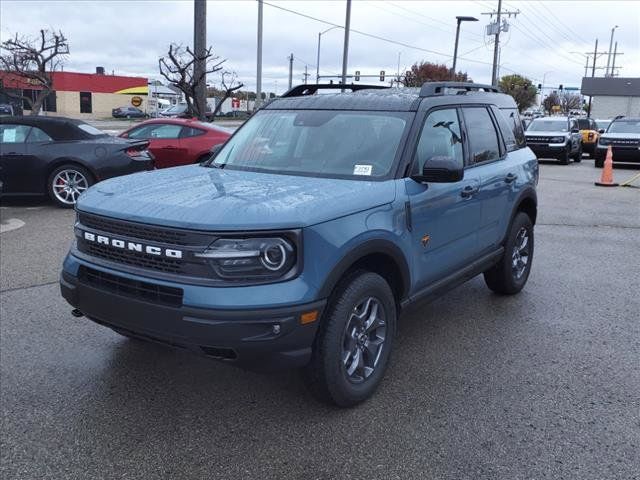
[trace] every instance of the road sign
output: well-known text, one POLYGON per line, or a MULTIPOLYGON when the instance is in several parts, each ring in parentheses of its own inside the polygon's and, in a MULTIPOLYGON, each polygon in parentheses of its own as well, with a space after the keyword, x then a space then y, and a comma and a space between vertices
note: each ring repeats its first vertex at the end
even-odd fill
POLYGON ((143 101, 141 97, 137 96, 133 96, 131 99, 131 102, 132 106, 136 107, 140 107, 141 106, 143 101))
POLYGON ((238 109, 240 106, 240 102, 239 98, 234 98, 236 97, 232 98, 232 102, 231 102, 233 110, 234 109, 238 109))

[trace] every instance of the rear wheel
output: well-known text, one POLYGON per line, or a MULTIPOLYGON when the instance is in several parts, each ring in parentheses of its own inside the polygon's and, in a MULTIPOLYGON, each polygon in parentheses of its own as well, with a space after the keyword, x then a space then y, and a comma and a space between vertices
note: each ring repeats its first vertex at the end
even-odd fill
POLYGON ((394 295, 384 278, 372 272, 358 271, 346 278, 337 288, 329 303, 314 344, 314 348, 311 361, 304 371, 305 381, 312 393, 320 400, 343 407, 353 406, 369 398, 374 392, 382 379, 389 360, 396 324, 396 307, 394 295))
POLYGON ((94 183, 91 174, 84 168, 78 165, 68 164, 56 168, 50 175, 47 182, 49 197, 59 206, 65 208, 72 208, 77 201, 78 197, 94 183))
POLYGON ((532 221, 526 213, 519 212, 515 217, 510 228, 506 242, 503 256, 499 263, 484 273, 484 278, 488 287, 496 293, 510 295, 520 292, 526 283, 531 269, 534 249, 534 233, 532 221))

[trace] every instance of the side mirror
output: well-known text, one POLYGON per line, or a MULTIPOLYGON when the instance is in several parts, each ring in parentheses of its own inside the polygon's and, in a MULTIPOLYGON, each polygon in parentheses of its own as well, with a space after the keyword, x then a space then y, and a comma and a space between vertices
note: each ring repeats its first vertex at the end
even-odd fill
POLYGON ((572 128, 574 129, 571 129, 571 133, 580 133, 580 130, 576 128, 572 128))
POLYGON ((605 133, 605 129, 599 129, 598 132, 599 134, 603 134, 605 133))
POLYGON ((122 133, 120 136, 123 138, 127 138, 129 137, 128 133, 122 133))
POLYGON ((436 183, 454 183, 463 179, 464 175, 464 167, 460 165, 456 159, 446 156, 435 156, 426 161, 421 174, 411 176, 412 179, 420 183, 425 183, 429 182, 436 183))

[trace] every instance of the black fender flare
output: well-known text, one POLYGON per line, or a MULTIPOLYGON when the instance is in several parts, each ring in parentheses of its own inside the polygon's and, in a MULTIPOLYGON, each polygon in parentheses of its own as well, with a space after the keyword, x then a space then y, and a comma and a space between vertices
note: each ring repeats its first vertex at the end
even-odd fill
POLYGON ((521 204, 525 201, 528 200, 532 201, 536 209, 536 214, 534 218, 532 218, 532 222, 535 226, 537 215, 537 193, 534 187, 530 186, 526 186, 518 195, 515 200, 513 204, 513 208, 511 212, 508 226, 501 244, 505 244, 504 243, 509 232, 514 218, 520 209, 521 204))
POLYGON ((409 267, 404 254, 401 248, 390 240, 382 239, 369 239, 352 247, 340 260, 333 268, 322 285, 319 294, 321 298, 326 298, 330 296, 335 287, 343 276, 355 263, 369 255, 376 254, 381 254, 390 257, 394 262, 400 273, 402 280, 402 288, 400 292, 401 299, 407 296, 411 283, 411 279, 409 267))

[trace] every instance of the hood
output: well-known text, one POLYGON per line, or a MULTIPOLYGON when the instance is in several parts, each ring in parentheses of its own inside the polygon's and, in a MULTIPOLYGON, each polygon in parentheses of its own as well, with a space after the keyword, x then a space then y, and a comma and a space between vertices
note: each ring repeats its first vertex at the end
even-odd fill
POLYGON ((395 199, 395 184, 393 180, 375 182, 260 173, 234 170, 224 170, 193 165, 139 173, 111 179, 98 183, 81 196, 77 205, 78 210, 100 215, 145 223, 191 229, 213 230, 278 229, 304 227, 389 203, 395 199))
POLYGON ((608 139, 640 139, 640 133, 603 133, 605 134, 601 134, 601 138, 608 139))
POLYGON ((538 131, 526 131, 525 134, 526 137, 545 137, 562 136, 566 137, 569 133, 570 132, 538 131))

